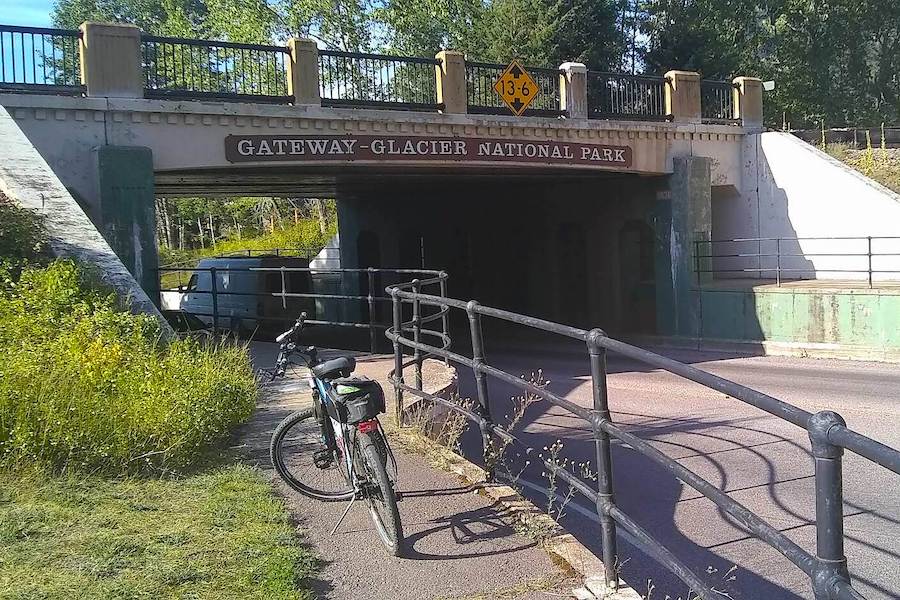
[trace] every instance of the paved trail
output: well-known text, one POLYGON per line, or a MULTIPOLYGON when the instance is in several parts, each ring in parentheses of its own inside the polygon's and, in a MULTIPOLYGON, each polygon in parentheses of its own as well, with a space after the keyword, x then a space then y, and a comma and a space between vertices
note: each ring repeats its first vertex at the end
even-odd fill
MULTIPOLYGON (((343 503, 324 503, 305 498, 283 485, 274 473, 267 454, 271 432, 286 415, 309 403, 309 392, 295 379, 267 390, 251 422, 246 426, 242 436, 251 460, 270 475, 284 496, 307 541, 324 561, 317 580, 311 582, 317 598, 344 600, 399 600, 483 598, 511 598, 533 600, 567 597, 574 583, 562 577, 545 552, 530 539, 516 534, 502 508, 476 493, 456 476, 431 468, 422 457, 395 450, 401 479, 398 486, 405 498, 399 506, 408 548, 406 558, 389 557, 380 545, 363 502, 356 503, 334 537, 329 533, 347 504, 343 503), (541 591, 519 591, 524 583, 541 591)), ((357 372, 384 381, 392 361, 385 359, 360 358, 357 372)), ((258 365, 269 366, 273 360, 273 345, 253 344, 258 365)))
MULTIPOLYGON (((812 553, 815 549, 813 471, 806 432, 735 400, 669 374, 611 355, 609 362, 609 392, 613 419, 730 494, 812 553)), ((619 504, 696 570, 705 571, 735 598, 772 600, 812 596, 807 578, 779 554, 734 525, 705 498, 626 446, 614 447, 614 484, 619 504)), ((668 355, 811 410, 834 409, 843 415, 851 427, 896 448, 900 446, 900 365, 770 357, 735 358, 717 354, 669 351, 668 355)), ((900 477, 846 452, 844 466, 847 554, 855 586, 870 599, 900 598, 900 477)), ((591 406, 589 367, 580 347, 560 348, 537 355, 535 345, 523 352, 489 347, 489 362, 517 375, 542 368, 551 388, 583 406, 591 406)), ((542 401, 530 409, 522 423, 526 440, 537 449, 562 439, 565 457, 593 462, 593 446, 583 422, 542 401)), ((620 537, 623 578, 640 591, 646 592, 646 580, 653 579, 653 598, 687 598, 685 587, 661 571, 655 563, 620 537)), ((598 527, 573 506, 565 524, 581 541, 599 553, 598 527)), ((492 400, 501 403, 513 390, 493 380, 490 388, 492 400)), ((462 395, 475 396, 471 377, 460 369, 462 395)), ((526 479, 546 484, 539 472, 526 471, 526 479)), ((546 495, 531 491, 533 502, 546 505, 546 495)))

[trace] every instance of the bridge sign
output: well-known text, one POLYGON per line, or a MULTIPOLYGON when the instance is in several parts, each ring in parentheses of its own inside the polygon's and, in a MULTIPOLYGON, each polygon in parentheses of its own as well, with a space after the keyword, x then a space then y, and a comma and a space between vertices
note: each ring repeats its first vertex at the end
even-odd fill
POLYGON ((513 60, 494 84, 494 88, 504 102, 516 116, 521 116, 540 91, 536 82, 517 60, 513 60))

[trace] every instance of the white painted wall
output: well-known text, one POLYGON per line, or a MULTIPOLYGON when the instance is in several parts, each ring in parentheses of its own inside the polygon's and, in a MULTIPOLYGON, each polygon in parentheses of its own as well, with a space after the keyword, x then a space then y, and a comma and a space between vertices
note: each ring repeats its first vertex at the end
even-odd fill
MULTIPOLYGON (((868 274, 849 272, 868 269, 868 237, 900 237, 900 196, 878 184, 814 147, 789 134, 778 132, 747 135, 743 149, 742 180, 740 193, 731 192, 726 188, 714 190, 712 239, 717 240, 743 238, 802 238, 797 241, 780 241, 782 254, 797 254, 802 256, 782 259, 782 269, 804 269, 806 276, 821 279, 866 279, 868 274), (801 239, 824 237, 856 237, 861 239, 829 240, 801 239), (851 257, 823 256, 831 253, 864 255, 851 257)), ((779 241, 715 244, 715 254, 761 253, 774 254, 779 241)), ((875 256, 872 260, 872 270, 897 271, 873 275, 875 280, 900 280, 900 256, 875 256)), ((756 266, 775 268, 776 259, 744 257, 716 260, 715 268, 750 269, 756 266)), ((872 241, 873 254, 900 254, 900 239, 876 239, 872 241)), ((751 271, 742 273, 733 272, 732 276, 757 276, 761 272, 751 271)), ((762 272, 762 278, 774 278, 774 272, 762 272)))

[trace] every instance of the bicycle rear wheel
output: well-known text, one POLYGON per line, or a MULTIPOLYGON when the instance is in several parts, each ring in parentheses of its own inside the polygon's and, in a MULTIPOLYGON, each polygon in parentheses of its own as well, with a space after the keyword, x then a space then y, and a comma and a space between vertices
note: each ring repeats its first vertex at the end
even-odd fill
MULTIPOLYGON (((338 448, 333 451, 328 450, 320 425, 314 414, 313 409, 309 408, 291 414, 280 423, 273 434, 270 445, 270 456, 272 463, 280 477, 293 489, 309 497, 326 501, 349 500, 353 494, 353 488, 349 481, 343 452, 338 448)), ((331 427, 330 420, 325 426, 331 427)))
POLYGON ((368 484, 366 488, 366 500, 371 517, 382 544, 391 555, 400 556, 402 549, 403 533, 393 485, 385 469, 385 458, 386 454, 385 441, 378 431, 367 434, 356 431, 356 437, 358 460, 362 468, 360 474, 364 474, 368 484))

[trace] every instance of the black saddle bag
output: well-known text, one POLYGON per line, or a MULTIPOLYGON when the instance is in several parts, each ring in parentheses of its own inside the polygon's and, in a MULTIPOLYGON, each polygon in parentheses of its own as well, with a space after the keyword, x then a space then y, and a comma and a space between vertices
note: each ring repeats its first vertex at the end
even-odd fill
POLYGON ((331 381, 332 386, 328 393, 329 394, 328 411, 332 418, 341 423, 354 424, 364 421, 374 419, 377 415, 386 412, 384 391, 379 383, 364 377, 347 377, 335 379, 331 381))

